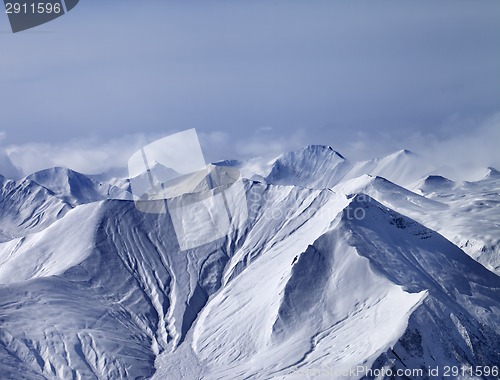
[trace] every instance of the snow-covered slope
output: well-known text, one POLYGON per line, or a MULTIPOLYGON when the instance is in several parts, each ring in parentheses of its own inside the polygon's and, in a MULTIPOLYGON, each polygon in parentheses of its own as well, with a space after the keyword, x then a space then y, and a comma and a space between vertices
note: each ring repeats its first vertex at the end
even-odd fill
MULTIPOLYGON (((159 370, 155 379, 174 374, 174 378, 205 378, 209 379, 238 378, 307 378, 308 374, 329 372, 337 377, 355 367, 401 369, 478 363, 497 363, 500 356, 498 344, 500 323, 497 315, 500 310, 500 278, 487 270, 441 236, 410 219, 390 210, 365 195, 358 195, 333 219, 328 229, 318 237, 301 230, 261 253, 249 267, 217 293, 200 314, 190 337, 193 343, 158 358, 159 370)), ((334 213, 346 202, 337 196, 333 196, 332 203, 327 209, 334 213)))
POLYGON ((448 210, 443 213, 427 215, 427 225, 437 230, 447 237, 474 258, 500 275, 500 174, 494 168, 489 168, 488 172, 483 179, 472 182, 455 182, 439 177, 427 177, 410 188, 432 200, 438 201, 448 206, 448 210))
POLYGON ((7 252, 0 259, 0 284, 25 281, 40 277, 46 277, 60 275, 70 268, 79 263, 90 254, 93 247, 92 240, 94 232, 98 227, 100 203, 94 203, 71 210, 62 218, 40 232, 35 233, 0 244, 0 252, 7 252), (78 236, 78 239, 68 239, 67 236, 78 236))
MULTIPOLYGON (((15 373, 20 368, 29 368, 30 375, 65 378, 73 373, 106 378, 148 376, 154 371, 153 358, 161 351, 174 349, 183 341, 192 323, 207 300, 221 285, 223 271, 230 252, 248 236, 258 250, 278 239, 280 227, 287 221, 282 220, 247 231, 246 220, 225 239, 188 252, 180 252, 171 223, 167 214, 144 214, 137 210, 132 201, 107 201, 78 207, 42 233, 0 245, 2 276, 2 329, 4 333, 0 345, 3 349, 1 374, 15 373), (79 235, 79 244, 74 244, 68 236, 79 235), (34 262, 27 267, 21 265, 25 260, 34 262), (28 341, 19 339, 29 335, 28 341)), ((310 194, 310 190, 304 190, 287 199, 286 193, 273 195, 288 201, 290 215, 303 215, 294 223, 297 227, 308 221, 306 209, 312 213, 327 201, 328 192, 310 194), (295 204, 298 196, 303 202, 295 204)), ((231 265, 233 277, 251 263, 254 252, 250 252, 231 265)), ((260 212, 250 217, 272 222, 260 212)), ((255 206, 262 206, 260 201, 255 200, 255 206)))
POLYGON ((385 205, 413 218, 428 227, 440 233, 465 251, 472 257, 494 272, 500 273, 500 193, 496 189, 500 181, 487 183, 483 183, 484 180, 473 183, 469 182, 459 184, 440 176, 430 176, 418 181, 412 187, 416 192, 410 191, 383 178, 364 175, 355 179, 345 181, 334 187, 332 190, 346 194, 363 192, 378 200, 385 205))
POLYGON ((366 213, 363 219, 348 218, 346 225, 350 235, 347 239, 362 256, 369 258, 377 272, 411 292, 426 290, 429 295, 410 318, 408 328, 395 347, 386 353, 387 358, 392 357, 392 365, 402 368, 423 368, 432 365, 474 365, 473 362, 499 363, 500 348, 498 344, 500 331, 499 307, 500 297, 500 277, 490 272, 470 258, 462 251, 444 238, 414 221, 383 206, 371 198, 364 196, 357 196, 349 209, 363 208, 366 213))
MULTIPOLYGON (((326 238, 330 231, 318 236, 299 230, 296 235, 288 237, 261 254, 250 267, 226 286, 202 312, 193 332, 192 349, 203 369, 204 377, 211 379, 232 378, 237 374, 257 378, 270 378, 291 375, 321 366, 326 362, 340 372, 366 361, 372 361, 395 342, 405 329, 408 317, 425 296, 425 292, 414 294, 407 293, 400 287, 375 273, 367 260, 361 257, 343 240, 326 238), (376 325, 379 333, 368 336, 357 334, 358 329, 370 330, 376 325), (339 349, 327 359, 324 353, 332 351, 332 344, 339 349), (378 318, 388 310, 394 310, 385 318, 378 318), (396 311, 391 304, 399 304, 396 311)), ((322 214, 310 219, 311 224, 331 220, 337 229, 341 221, 331 217, 346 203, 346 199, 334 197, 330 206, 322 214)), ((167 373, 165 369, 158 373, 158 378, 167 373)))
POLYGON ((130 194, 123 189, 104 182, 97 181, 88 176, 66 168, 58 167, 43 170, 30 175, 26 178, 52 191, 55 196, 74 206, 106 199, 131 199, 130 194))
MULTIPOLYGON (((500 362, 500 279, 444 237, 480 234, 480 240, 495 236, 498 217, 498 174, 493 169, 479 182, 456 183, 431 176, 415 182, 411 191, 376 175, 348 176, 356 167, 328 147, 310 146, 298 152, 283 155, 268 166, 252 162, 261 171, 238 187, 228 235, 207 243, 181 251, 170 213, 142 212, 132 200, 108 199, 117 196, 131 197, 126 185, 118 187, 72 171, 55 168, 18 181, 0 178, 0 228, 6 236, 0 248, 0 378, 55 379, 79 378, 236 379, 304 379, 327 373, 326 378, 362 378, 365 373, 349 374, 351 368, 394 370, 450 366, 490 366, 500 362)), ((369 171, 386 169, 409 181, 404 169, 407 152, 402 157, 375 163, 369 171)), ((248 163, 226 161, 215 165, 229 178, 233 168, 250 173, 248 163)), ((177 178, 176 189, 196 191, 204 181, 177 178)), ((213 222, 217 225, 219 216, 215 212, 213 222)))
POLYGON ((63 216, 70 210, 78 205, 90 203, 106 199, 131 199, 132 197, 127 188, 123 188, 104 182, 100 182, 80 173, 64 168, 53 168, 34 173, 21 180, 13 180, 0 176, 0 242, 10 240, 17 237, 22 237, 29 233, 41 231, 63 216))
POLYGON ((15 237, 20 237, 24 236, 28 233, 42 230, 64 215, 71 209, 71 205, 55 196, 55 194, 46 188, 28 179, 16 181, 6 179, 0 176, 0 242, 9 240, 15 237))
POLYGON ((294 185, 312 188, 327 188, 332 187, 340 181, 351 167, 351 164, 341 155, 330 147, 317 145, 311 145, 301 150, 284 154, 275 160, 269 173, 266 178, 266 182, 276 184, 294 185))
POLYGON ((328 146, 316 145, 311 145, 299 150, 283 154, 266 166, 259 162, 237 162, 238 166, 242 168, 242 172, 246 174, 247 178, 251 178, 253 168, 254 173, 264 177, 266 182, 276 184, 296 185, 311 188, 330 188, 344 181, 366 175, 379 176, 390 180, 402 186, 406 186, 431 173, 431 169, 422 157, 407 150, 401 150, 384 157, 360 162, 352 162, 328 146))
MULTIPOLYGON (((180 252, 167 214, 142 214, 130 201, 109 201, 77 207, 42 233, 1 245, 2 301, 1 373, 64 378, 76 374, 106 378, 148 376, 153 374, 155 357, 160 379, 177 371, 199 371, 203 378, 236 378, 251 375, 261 379, 298 374, 326 365, 341 370, 357 364, 378 365, 392 363, 383 358, 405 334, 412 312, 426 305, 428 294, 452 297, 470 313, 460 323, 470 326, 469 337, 481 333, 496 337, 498 324, 485 305, 494 312, 499 300, 492 296, 498 289, 498 277, 488 272, 443 238, 419 225, 384 208, 366 196, 349 199, 326 190, 314 190, 246 183, 250 219, 238 221, 228 237, 187 252, 180 252), (79 244, 64 245, 76 224, 73 219, 82 221, 79 244), (364 219, 353 218, 359 208, 365 211, 364 219), (378 249, 367 248, 365 234, 378 249), (437 271, 444 271, 448 275, 438 280, 437 271), (33 264, 31 268, 22 266, 23 259, 33 264), (492 331, 478 325, 478 319, 492 331), (469 275, 461 273, 467 266, 469 275)), ((435 333, 434 338, 456 333, 448 330, 435 333)), ((428 356, 413 359, 427 365, 428 356)), ((446 353, 450 349, 443 340, 441 349, 446 353)), ((434 363, 445 363, 442 357, 435 357, 434 363)))
POLYGON ((420 156, 407 150, 402 150, 381 158, 360 162, 351 163, 341 155, 328 146, 311 145, 303 149, 281 155, 267 166, 260 161, 254 162, 234 162, 244 176, 275 184, 292 185, 316 189, 333 188, 344 193, 366 192, 386 205, 406 214, 427 226, 438 231, 451 240, 470 255, 491 270, 500 273, 500 188, 500 173, 493 168, 488 168, 483 179, 473 182, 454 182, 434 173, 428 163, 420 156), (370 178, 375 178, 373 185, 370 178), (417 197, 413 192, 422 196, 417 197))
POLYGON ((432 168, 418 155, 408 150, 401 150, 387 156, 366 161, 355 163, 350 171, 342 180, 346 180, 355 178, 365 174, 382 177, 400 185, 405 186, 430 173, 432 168))

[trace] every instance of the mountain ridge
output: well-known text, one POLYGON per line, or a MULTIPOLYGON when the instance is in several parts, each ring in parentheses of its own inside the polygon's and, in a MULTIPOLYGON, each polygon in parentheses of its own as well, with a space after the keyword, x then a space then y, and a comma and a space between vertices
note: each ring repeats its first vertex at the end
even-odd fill
MULTIPOLYGON (((500 277, 477 262, 494 264, 496 248, 474 257, 482 245, 495 245, 495 233, 491 226, 499 218, 495 175, 480 181, 455 183, 451 195, 447 189, 422 194, 373 173, 350 178, 344 174, 353 170, 347 160, 330 147, 312 146, 269 163, 269 175, 243 178, 232 199, 235 203, 226 235, 182 250, 170 212, 143 212, 122 187, 119 192, 126 199, 109 199, 112 185, 66 169, 55 169, 18 181, 0 178, 0 213, 7 228, 4 242, 0 242, 0 377, 24 378, 136 378, 235 379, 305 378, 325 368, 336 374, 361 366, 365 369, 397 369, 443 366, 482 366, 500 362, 500 295, 500 277), (478 242, 467 246, 469 257, 460 247, 464 238, 478 242)), ((400 163, 378 160, 377 170, 401 169, 396 175, 408 179, 400 163)), ((240 162, 225 167, 252 172, 240 162)), ((401 151, 395 157, 415 158, 412 153, 401 151)), ((212 223, 221 223, 222 214, 214 213, 212 223)))

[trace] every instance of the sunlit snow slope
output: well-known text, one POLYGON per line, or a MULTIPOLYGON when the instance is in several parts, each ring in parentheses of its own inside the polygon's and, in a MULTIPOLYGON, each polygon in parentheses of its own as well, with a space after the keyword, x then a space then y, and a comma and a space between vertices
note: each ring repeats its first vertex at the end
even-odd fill
POLYGON ((281 156, 268 164, 226 162, 248 174, 234 198, 239 201, 227 236, 181 252, 169 213, 146 213, 132 201, 124 180, 105 182, 62 168, 49 169, 16 181, 0 177, 0 379, 120 379, 128 378, 189 379, 290 379, 321 378, 318 373, 343 374, 334 378, 360 378, 347 373, 356 366, 375 369, 425 368, 439 366, 491 366, 500 362, 500 277, 491 270, 498 269, 499 177, 492 168, 482 181, 459 183, 431 176, 427 169, 415 170, 416 156, 406 151, 366 163, 352 163, 329 147, 313 146, 281 156), (383 177, 392 173, 392 182, 383 177))

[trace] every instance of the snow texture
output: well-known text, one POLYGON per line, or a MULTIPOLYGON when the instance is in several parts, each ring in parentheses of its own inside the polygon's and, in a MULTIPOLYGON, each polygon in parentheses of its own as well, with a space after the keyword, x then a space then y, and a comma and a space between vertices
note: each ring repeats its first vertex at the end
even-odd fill
MULTIPOLYGON (((479 181, 453 182, 419 164, 419 156, 407 151, 361 163, 352 163, 328 146, 310 146, 296 152, 287 153, 268 163, 260 160, 218 162, 215 167, 235 167, 244 175, 229 214, 225 211, 199 216, 195 206, 172 212, 146 212, 133 200, 129 180, 89 176, 62 168, 47 169, 19 180, 0 178, 0 379, 288 379, 361 378, 347 372, 358 365, 370 369, 414 369, 441 366, 491 366, 500 364, 500 280, 499 274, 500 174, 490 167, 479 181), (224 229, 224 234, 203 226, 209 222, 224 229), (185 229, 179 241, 177 228, 185 229)), ((177 188, 197 191, 192 178, 178 179, 177 188)))

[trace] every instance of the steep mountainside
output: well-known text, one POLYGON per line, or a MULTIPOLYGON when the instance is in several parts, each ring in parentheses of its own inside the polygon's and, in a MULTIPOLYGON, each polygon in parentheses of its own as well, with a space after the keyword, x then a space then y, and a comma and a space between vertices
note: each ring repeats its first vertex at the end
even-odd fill
POLYGON ((9 240, 15 237, 25 236, 28 232, 34 232, 42 230, 47 227, 73 207, 63 200, 59 198, 50 190, 28 179, 16 181, 7 179, 0 176, 0 242, 9 240))
POLYGON ((74 206, 106 199, 131 199, 130 194, 123 189, 109 184, 105 182, 98 181, 88 176, 66 168, 57 167, 44 170, 31 174, 26 178, 46 188, 56 195, 57 197, 74 206))
POLYGON ((498 270, 499 174, 492 168, 481 181, 457 183, 438 176, 424 176, 406 188, 381 177, 361 172, 386 169, 400 179, 411 180, 405 168, 408 152, 402 151, 389 160, 375 160, 369 165, 352 164, 329 147, 311 146, 300 151, 283 155, 267 167, 269 171, 252 174, 246 163, 227 161, 210 168, 222 174, 226 190, 239 172, 251 174, 223 198, 226 213, 209 208, 205 216, 199 215, 201 200, 213 205, 221 189, 208 189, 198 175, 175 178, 169 200, 133 201, 126 181, 111 179, 110 183, 62 168, 48 169, 18 181, 0 178, 0 317, 0 379, 113 379, 122 378, 193 379, 245 379, 370 378, 369 370, 383 370, 387 379, 398 370, 421 370, 414 378, 428 378, 427 368, 450 366, 492 366, 500 362, 500 276, 487 269, 498 270), (207 222, 226 233, 196 244, 186 244, 208 233, 198 229, 207 222), (176 226, 180 219, 185 235, 181 243, 176 226), (188 208, 168 209, 164 205, 183 204, 188 208), (197 193, 180 195, 186 188, 197 193))

